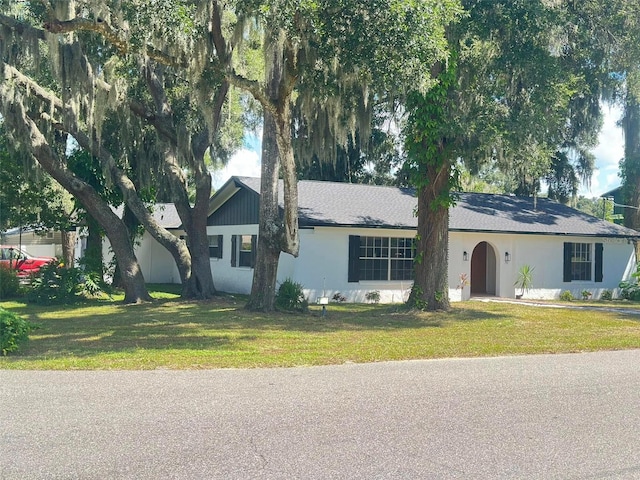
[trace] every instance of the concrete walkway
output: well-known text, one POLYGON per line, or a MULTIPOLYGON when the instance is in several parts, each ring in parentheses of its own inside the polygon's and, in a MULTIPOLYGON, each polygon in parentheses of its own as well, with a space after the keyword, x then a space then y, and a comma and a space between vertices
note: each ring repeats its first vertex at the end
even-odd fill
POLYGON ((633 307, 615 307, 592 305, 578 305, 580 304, 555 303, 551 301, 537 300, 529 300, 525 299, 517 300, 508 298, 496 297, 471 297, 469 301, 476 301, 488 303, 501 303, 539 307, 563 309, 584 310, 594 311, 593 310, 636 315, 640 316, 640 307, 637 308, 633 307))

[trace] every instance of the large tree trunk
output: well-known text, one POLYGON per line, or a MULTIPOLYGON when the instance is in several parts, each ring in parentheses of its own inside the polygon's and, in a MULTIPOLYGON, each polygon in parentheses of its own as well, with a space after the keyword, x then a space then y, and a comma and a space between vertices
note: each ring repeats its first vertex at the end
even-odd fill
MULTIPOLYGON (((211 194, 211 174, 205 169, 195 172, 196 182, 196 199, 191 211, 191 225, 188 233, 193 240, 191 247, 191 279, 188 292, 188 297, 204 299, 209 298, 216 294, 209 253, 209 241, 207 231, 207 225, 209 201, 211 194)), ((203 160, 200 165, 205 165, 203 160)), ((187 296, 187 291, 182 293, 187 296)))
MULTIPOLYGON (((183 291, 183 295, 192 298, 206 299, 214 296, 216 292, 211 266, 207 228, 207 224, 212 186, 211 174, 207 168, 204 159, 205 153, 210 144, 208 131, 204 130, 192 140, 191 153, 193 173, 196 191, 194 205, 190 208, 189 227, 187 233, 193 241, 190 246, 191 260, 191 277, 188 292, 183 291)), ((226 95, 226 89, 221 89, 225 93, 221 93, 223 100, 226 95)), ((221 114, 219 109, 215 111, 216 118, 221 114)), ((182 197, 182 203, 189 199, 182 197)), ((183 211, 189 205, 182 205, 183 211)), ((217 119, 215 125, 219 124, 217 119)))
POLYGON ((86 246, 83 259, 85 270, 89 272, 95 272, 101 280, 104 278, 104 265, 102 251, 102 236, 101 229, 98 223, 91 215, 86 215, 86 221, 87 233, 86 246))
POLYGON ((62 254, 62 259, 64 264, 66 268, 73 268, 75 261, 75 245, 77 236, 75 230, 61 230, 62 254))
MULTIPOLYGON (((169 251, 177 265, 183 286, 190 286, 191 268, 191 257, 184 241, 178 238, 159 224, 143 203, 132 180, 117 165, 115 160, 107 150, 78 130, 75 126, 70 131, 84 149, 91 152, 99 159, 103 169, 109 172, 113 180, 121 191, 127 207, 124 212, 125 218, 128 212, 133 215, 133 219, 127 221, 123 218, 131 234, 132 242, 135 237, 134 229, 140 224, 144 226, 145 230, 159 243, 169 251)), ((119 285, 121 280, 118 268, 114 277, 114 284, 119 285)))
POLYGON ((35 123, 26 113, 23 105, 19 102, 14 100, 2 90, 2 102, 8 102, 4 111, 10 113, 4 119, 14 128, 22 133, 21 137, 30 139, 28 147, 40 165, 70 193, 80 201, 90 215, 101 225, 109 239, 124 281, 125 303, 138 303, 151 300, 145 284, 144 278, 134 253, 127 230, 123 223, 91 186, 75 176, 63 166, 56 157, 46 138, 42 134, 35 123))
MULTIPOLYGON (((150 121, 165 143, 163 167, 169 181, 172 199, 189 241, 188 248, 181 243, 162 243, 172 254, 179 269, 182 283, 182 298, 208 299, 216 294, 211 267, 207 229, 208 212, 212 180, 204 160, 205 153, 212 143, 209 137, 210 131, 206 126, 188 142, 178 142, 178 129, 174 122, 173 111, 164 89, 162 67, 147 64, 144 68, 146 82, 155 103, 156 111, 153 115, 147 114, 145 110, 132 105, 134 113, 150 121), (178 160, 178 148, 182 157, 190 160, 190 168, 195 179, 196 194, 195 203, 191 206, 187 190, 187 180, 178 160)), ((228 90, 228 84, 225 81, 214 95, 214 107, 212 111, 211 128, 215 132, 219 126, 221 112, 228 90)))
POLYGON ((624 108, 622 123, 624 133, 625 145, 624 159, 622 167, 624 202, 625 204, 636 208, 624 208, 624 223, 627 227, 640 230, 640 102, 630 93, 628 93, 624 108))
POLYGON ((259 212, 259 232, 251 293, 247 308, 258 311, 270 311, 274 309, 277 277, 277 269, 282 245, 283 229, 278 204, 278 176, 280 163, 275 131, 276 127, 272 115, 266 110, 264 116, 262 151, 260 203, 259 212))
POLYGON ((165 154, 165 171, 170 181, 172 199, 183 224, 183 228, 188 238, 188 258, 182 258, 183 264, 189 267, 182 279, 183 285, 182 297, 187 298, 207 299, 215 295, 216 291, 213 280, 209 254, 209 244, 207 232, 208 203, 211 192, 211 178, 209 172, 204 169, 196 168, 194 173, 196 180, 196 200, 193 208, 190 204, 186 188, 186 181, 177 161, 174 150, 170 147, 165 154))
POLYGON ((418 216, 417 243, 415 267, 415 279, 408 302, 410 306, 431 311, 436 310, 448 310, 450 306, 448 294, 448 243, 449 209, 446 202, 442 202, 443 194, 449 194, 449 180, 451 167, 449 161, 444 161, 440 167, 428 166, 427 171, 428 184, 418 189, 418 216))
MULTIPOLYGON (((216 291, 213 279, 209 254, 209 242, 206 227, 206 215, 191 214, 191 220, 187 228, 187 224, 182 224, 189 240, 189 274, 186 280, 183 280, 182 298, 206 299, 213 297, 216 293, 216 291)), ((186 218, 184 214, 180 218, 186 218)))
POLYGON ((407 304, 423 310, 446 310, 450 309, 448 278, 448 243, 449 207, 452 203, 451 199, 452 179, 452 139, 447 136, 447 104, 449 97, 449 90, 455 78, 450 69, 455 69, 455 64, 450 64, 445 75, 445 65, 439 62, 432 67, 432 76, 440 81, 425 95, 412 95, 408 103, 411 113, 408 122, 406 150, 414 168, 414 180, 417 187, 418 209, 417 246, 415 263, 415 279, 407 304))
POLYGON ((285 43, 274 38, 267 38, 268 51, 266 59, 267 96, 271 101, 265 110, 264 119, 261 179, 259 231, 257 253, 250 299, 246 308, 255 310, 270 311, 274 309, 275 303, 278 261, 281 252, 285 252, 297 257, 299 252, 298 217, 298 198, 296 168, 291 139, 291 101, 295 78, 288 73, 285 57, 292 57, 286 49, 285 43), (284 224, 278 206, 278 178, 281 169, 283 176, 284 198, 284 224))
MULTIPOLYGON (((122 220, 127 229, 129 233, 129 237, 132 244, 135 245, 137 234, 138 227, 140 226, 140 222, 128 206, 125 204, 123 208, 122 220)), ((112 283, 113 287, 119 288, 123 288, 123 282, 119 266, 116 264, 115 270, 114 270, 112 283)))

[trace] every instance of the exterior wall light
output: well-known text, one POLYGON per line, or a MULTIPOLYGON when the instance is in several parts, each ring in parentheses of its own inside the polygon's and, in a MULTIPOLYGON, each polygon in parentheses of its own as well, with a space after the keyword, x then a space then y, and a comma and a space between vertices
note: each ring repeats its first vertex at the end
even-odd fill
POLYGON ((505 252, 505 263, 506 263, 510 262, 511 258, 511 256, 509 252, 505 252))
POLYGON ((469 257, 468 258, 468 253, 469 252, 465 251, 463 253, 463 261, 468 261, 469 257))

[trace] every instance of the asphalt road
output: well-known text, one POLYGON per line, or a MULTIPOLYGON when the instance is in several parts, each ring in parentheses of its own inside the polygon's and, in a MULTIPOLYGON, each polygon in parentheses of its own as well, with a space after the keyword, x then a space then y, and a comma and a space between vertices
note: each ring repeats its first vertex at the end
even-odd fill
POLYGON ((261 370, 48 372, 0 371, 0 479, 518 479, 640 479, 640 350, 605 353, 402 362, 324 367, 261 370))

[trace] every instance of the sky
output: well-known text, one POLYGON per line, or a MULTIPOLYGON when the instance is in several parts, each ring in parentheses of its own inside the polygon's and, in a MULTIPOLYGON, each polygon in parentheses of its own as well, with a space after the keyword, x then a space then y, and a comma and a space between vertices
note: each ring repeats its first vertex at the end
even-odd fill
MULTIPOLYGON (((589 198, 598 196, 619 186, 621 181, 618 175, 619 163, 624 153, 624 141, 621 128, 617 126, 621 113, 620 108, 603 105, 603 110, 605 115, 602 129, 599 136, 599 144, 593 151, 596 158, 596 169, 589 188, 582 186, 578 194, 589 198)), ((243 148, 234 155, 223 169, 214 173, 214 189, 219 189, 232 175, 256 177, 260 177, 260 159, 261 131, 247 137, 243 148)))
POLYGON ((213 186, 214 190, 218 190, 231 176, 237 176, 260 177, 261 173, 260 155, 262 131, 248 135, 245 139, 243 148, 234 154, 226 166, 222 169, 213 173, 213 186))
POLYGON ((600 133, 598 146, 592 151, 596 157, 596 170, 592 179, 590 190, 583 186, 580 190, 578 194, 587 197, 596 197, 619 186, 622 181, 618 175, 619 167, 619 163, 624 154, 624 139, 622 129, 616 125, 621 116, 621 110, 617 107, 609 107, 604 104, 603 109, 605 115, 604 124, 600 133))

